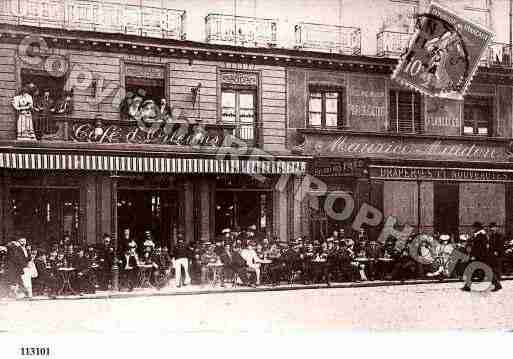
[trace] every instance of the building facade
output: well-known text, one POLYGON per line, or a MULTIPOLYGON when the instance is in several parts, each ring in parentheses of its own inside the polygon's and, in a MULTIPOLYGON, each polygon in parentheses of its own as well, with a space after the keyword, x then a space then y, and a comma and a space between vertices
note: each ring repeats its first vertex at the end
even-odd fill
POLYGON ((99 9, 97 2, 7 1, 2 3, 0 31, 0 169, 0 232, 3 243, 17 236, 26 236, 34 243, 45 245, 68 233, 78 243, 96 243, 105 232, 117 237, 124 228, 130 228, 138 240, 149 229, 160 243, 172 246, 180 232, 190 241, 209 241, 223 229, 255 225, 259 231, 285 241, 299 236, 326 237, 336 227, 352 233, 351 225, 361 205, 370 204, 384 215, 368 234, 375 235, 386 216, 396 216, 400 224, 410 224, 420 231, 467 232, 474 220, 498 222, 509 234, 513 230, 511 150, 513 81, 507 50, 495 61, 483 62, 464 102, 426 98, 396 84, 389 78, 397 62, 393 51, 404 37, 378 34, 377 56, 361 56, 361 29, 302 23, 295 27, 297 46, 293 49, 281 48, 276 42, 276 24, 273 20, 216 15, 206 17, 207 37, 205 43, 185 40, 185 13, 171 9, 112 3, 99 9), (19 139, 20 110, 13 109, 12 102, 26 86, 33 97, 34 139, 19 139), (327 192, 339 191, 341 198, 330 204, 327 192), (309 186, 313 176, 326 187, 309 186))

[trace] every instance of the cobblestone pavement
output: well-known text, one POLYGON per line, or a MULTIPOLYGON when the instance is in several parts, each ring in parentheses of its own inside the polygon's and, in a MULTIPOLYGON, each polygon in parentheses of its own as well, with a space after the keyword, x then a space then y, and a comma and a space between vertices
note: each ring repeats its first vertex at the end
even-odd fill
POLYGON ((239 332, 284 333, 307 330, 311 331, 365 329, 382 330, 395 329, 497 329, 509 331, 513 329, 513 281, 506 281, 503 290, 496 293, 460 292, 461 283, 437 283, 382 287, 318 289, 270 292, 252 292, 175 296, 136 297, 130 298, 65 300, 57 301, 0 301, 0 331, 36 334, 62 332, 105 332, 132 333, 142 331, 146 333, 216 332, 235 333, 239 332))

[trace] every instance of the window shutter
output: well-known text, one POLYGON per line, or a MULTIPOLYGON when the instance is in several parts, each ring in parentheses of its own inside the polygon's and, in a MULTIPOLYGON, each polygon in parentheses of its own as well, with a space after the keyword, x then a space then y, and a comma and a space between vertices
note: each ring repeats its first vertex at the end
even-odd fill
POLYGON ((390 96, 390 109, 389 113, 390 121, 390 130, 395 132, 410 133, 415 133, 422 132, 420 101, 420 94, 406 91, 391 91, 390 96))

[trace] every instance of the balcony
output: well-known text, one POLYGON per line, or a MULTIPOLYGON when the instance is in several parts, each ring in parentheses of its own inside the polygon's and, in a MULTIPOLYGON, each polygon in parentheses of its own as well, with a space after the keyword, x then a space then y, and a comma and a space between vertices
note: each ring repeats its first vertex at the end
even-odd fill
POLYGON ((409 40, 412 35, 413 34, 407 33, 388 31, 383 31, 377 34, 377 56, 379 57, 398 58, 406 49, 408 45, 409 40))
POLYGON ((185 39, 185 11, 170 9, 162 7, 156 7, 124 4, 105 1, 80 0, 2 0, 0 4, 0 22, 17 25, 57 28, 71 30, 79 30, 127 34, 172 39, 185 39))
POLYGON ((206 35, 206 43, 233 45, 251 47, 275 47, 277 44, 277 21, 273 19, 267 19, 250 17, 216 14, 209 14, 205 17, 206 35))
POLYGON ((361 55, 361 30, 358 28, 329 25, 317 24, 301 22, 295 26, 295 47, 298 49, 352 55, 361 55))

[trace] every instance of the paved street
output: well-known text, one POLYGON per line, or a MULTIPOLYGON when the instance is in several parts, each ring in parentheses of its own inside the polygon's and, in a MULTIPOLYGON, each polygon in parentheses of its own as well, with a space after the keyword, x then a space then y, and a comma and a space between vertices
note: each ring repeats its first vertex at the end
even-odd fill
POLYGON ((513 329, 513 307, 510 302, 513 295, 513 281, 504 282, 504 290, 497 293, 465 293, 460 291, 461 283, 454 283, 358 288, 301 290, 272 292, 224 293, 219 294, 72 300, 17 302, 1 301, 0 318, 0 331, 15 333, 27 332, 35 334, 85 331, 91 333, 103 332, 134 333, 144 329, 145 333, 154 331, 162 334, 188 332, 225 332, 290 333, 296 330, 387 329, 513 329))

